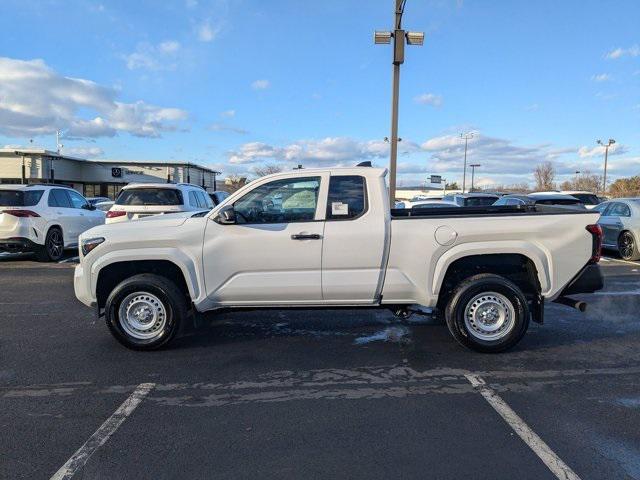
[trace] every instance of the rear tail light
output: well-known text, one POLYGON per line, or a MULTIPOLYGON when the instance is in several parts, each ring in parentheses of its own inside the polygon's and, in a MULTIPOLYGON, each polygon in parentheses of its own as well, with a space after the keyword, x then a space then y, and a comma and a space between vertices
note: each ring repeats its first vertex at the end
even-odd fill
POLYGON ((590 232, 593 238, 592 249, 592 255, 589 262, 593 264, 599 262, 601 257, 601 253, 603 238, 603 231, 600 225, 596 224, 586 225, 586 230, 590 232))
POLYGON ((115 211, 111 210, 107 212, 106 217, 107 218, 114 218, 124 216, 128 213, 125 211, 115 211))
POLYGON ((0 210, 0 213, 3 213, 11 215, 17 217, 21 218, 32 217, 40 217, 40 215, 35 212, 30 210, 16 209, 10 209, 8 210, 0 210))

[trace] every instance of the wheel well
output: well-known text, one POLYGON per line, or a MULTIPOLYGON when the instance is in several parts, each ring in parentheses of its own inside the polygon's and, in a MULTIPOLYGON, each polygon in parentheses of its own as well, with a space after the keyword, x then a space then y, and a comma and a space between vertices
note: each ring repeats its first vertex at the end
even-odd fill
POLYGON ((186 281, 182 271, 177 265, 170 261, 166 260, 142 260, 144 261, 124 262, 119 262, 113 263, 100 270, 97 282, 96 294, 99 308, 103 308, 109 295, 118 284, 124 280, 138 274, 149 273, 164 277, 175 283, 189 301, 189 293, 186 281))
POLYGON ((487 254, 485 255, 476 255, 464 257, 453 262, 448 268, 441 286, 438 301, 438 308, 443 309, 450 295, 458 284, 467 277, 482 273, 493 273, 504 277, 510 280, 520 288, 528 299, 535 299, 541 291, 537 270, 532 260, 522 254, 487 254))

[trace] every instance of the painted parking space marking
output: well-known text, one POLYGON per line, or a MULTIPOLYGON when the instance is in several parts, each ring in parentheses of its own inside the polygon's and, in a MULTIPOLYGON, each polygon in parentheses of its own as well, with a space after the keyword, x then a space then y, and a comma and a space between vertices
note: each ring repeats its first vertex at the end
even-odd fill
POLYGON ((492 390, 480 376, 473 374, 465 374, 466 378, 494 409, 543 462, 558 479, 567 480, 580 480, 579 476, 555 454, 547 444, 522 420, 496 392, 492 390))
POLYGON ((51 478, 51 480, 61 480, 71 478, 78 470, 84 466, 92 455, 102 446, 106 443, 109 438, 138 406, 154 387, 154 383, 141 383, 122 404, 67 461, 51 478))
POLYGON ((626 260, 609 257, 602 257, 601 260, 607 263, 612 262, 617 262, 632 265, 638 267, 640 266, 640 262, 636 261, 628 261, 626 260))

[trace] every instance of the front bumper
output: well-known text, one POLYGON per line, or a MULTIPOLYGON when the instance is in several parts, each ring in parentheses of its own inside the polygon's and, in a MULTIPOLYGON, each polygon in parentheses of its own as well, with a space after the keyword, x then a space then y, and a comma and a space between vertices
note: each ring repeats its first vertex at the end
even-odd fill
POLYGON ((88 306, 93 307, 97 304, 97 300, 92 293, 90 277, 90 271, 86 271, 83 267, 82 263, 81 263, 75 267, 74 274, 74 292, 79 301, 88 306))
POLYGON ((571 295, 589 293, 593 293, 604 288, 604 279, 598 264, 587 264, 569 283, 562 291, 559 296, 560 297, 571 295))
POLYGON ((0 252, 5 253, 18 253, 35 252, 41 247, 28 238, 15 237, 11 238, 0 239, 0 252))

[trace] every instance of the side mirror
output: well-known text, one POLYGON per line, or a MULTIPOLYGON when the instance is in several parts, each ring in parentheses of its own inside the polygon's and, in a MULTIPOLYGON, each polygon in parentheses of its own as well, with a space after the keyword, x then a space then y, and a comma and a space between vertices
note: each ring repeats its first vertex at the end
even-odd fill
POLYGON ((81 208, 91 211, 97 210, 96 209, 97 207, 88 203, 81 208))
POLYGON ((215 218, 215 221, 220 224, 236 224, 236 217, 233 205, 228 205, 220 210, 215 218))

